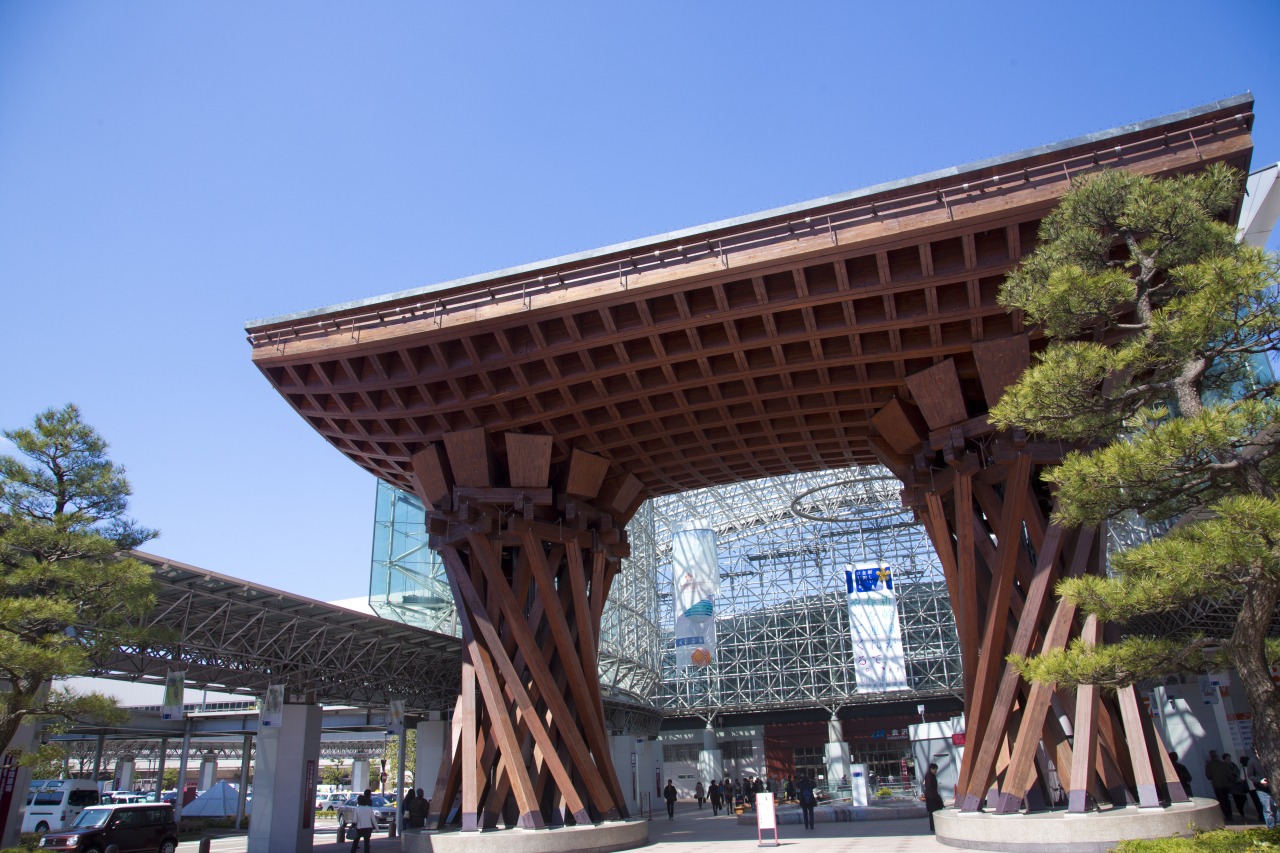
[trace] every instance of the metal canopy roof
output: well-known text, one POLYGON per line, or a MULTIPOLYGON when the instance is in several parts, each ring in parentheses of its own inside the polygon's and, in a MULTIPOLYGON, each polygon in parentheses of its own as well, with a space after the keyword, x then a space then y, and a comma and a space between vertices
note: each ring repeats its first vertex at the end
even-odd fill
POLYGON ((174 639, 153 645, 122 647, 110 659, 98 662, 94 675, 163 684, 167 670, 185 669, 187 684, 228 692, 263 693, 269 684, 286 684, 288 691, 309 701, 384 706, 392 699, 403 699, 414 712, 451 709, 459 688, 459 639, 368 615, 135 550, 131 555, 153 567, 157 590, 157 606, 137 627, 167 629, 174 639))

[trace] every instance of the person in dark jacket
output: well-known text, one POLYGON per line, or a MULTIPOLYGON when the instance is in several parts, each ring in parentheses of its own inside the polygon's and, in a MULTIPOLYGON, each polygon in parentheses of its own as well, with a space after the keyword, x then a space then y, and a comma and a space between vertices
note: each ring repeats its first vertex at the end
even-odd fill
POLYGON ((425 823, 425 819, 429 811, 430 806, 430 802, 424 795, 424 790, 418 787, 410 812, 410 828, 423 828, 425 823))
POLYGON ((923 797, 929 817, 929 825, 931 833, 935 831, 934 820, 934 812, 944 808, 944 803, 939 791, 937 774, 938 764, 930 764, 922 784, 923 797))
POLYGON ((677 793, 672 781, 669 779, 667 784, 663 791, 664 801, 665 799, 669 819, 674 819, 674 814, 675 806, 677 798, 677 793))
POLYGON ((801 807, 805 828, 810 830, 814 830, 814 810, 816 803, 815 787, 813 779, 807 775, 801 775, 797 786, 799 801, 801 807))
POLYGON ((1231 791, 1232 776, 1230 766, 1218 757, 1216 750, 1210 750, 1209 757, 1205 765, 1205 774, 1210 783, 1226 822, 1230 822, 1232 818, 1231 791))
POLYGON ((1179 781, 1188 797, 1191 796, 1191 788, 1192 778, 1191 773, 1185 765, 1179 762, 1179 757, 1177 751, 1170 751, 1168 754, 1172 765, 1179 781))
POLYGON ((718 815, 719 811, 723 805, 723 797, 720 785, 717 780, 712 780, 709 788, 707 794, 713 809, 713 816, 718 815))
POLYGON ((401 829, 408 829, 411 825, 410 813, 416 796, 414 789, 411 787, 405 795, 400 807, 401 823, 401 829))

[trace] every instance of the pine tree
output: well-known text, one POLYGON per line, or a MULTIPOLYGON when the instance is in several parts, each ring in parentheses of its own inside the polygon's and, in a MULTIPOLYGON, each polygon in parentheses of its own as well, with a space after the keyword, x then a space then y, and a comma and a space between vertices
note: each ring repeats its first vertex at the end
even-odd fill
POLYGON ((123 468, 108 460, 106 443, 72 405, 38 414, 31 427, 3 431, 23 458, 0 456, 0 680, 7 682, 0 696, 0 752, 8 751, 20 724, 33 719, 54 725, 90 720, 116 720, 122 716, 112 700, 98 693, 78 694, 49 682, 90 671, 94 660, 111 652, 122 642, 137 639, 129 624, 153 608, 155 600, 151 569, 124 553, 157 535, 125 516, 130 488, 123 468))
POLYGON ((1276 384, 1265 362, 1280 344, 1277 258, 1235 242, 1233 229, 1221 219, 1240 195, 1240 175, 1217 165, 1198 174, 1161 180, 1120 172, 1100 172, 1078 185, 1042 224, 1039 245, 1002 288, 1001 303, 1043 328, 1049 344, 991 413, 997 426, 1037 433, 1076 448, 1045 477, 1056 487, 1058 519, 1071 526, 1097 524, 1133 514, 1176 523, 1168 535, 1114 555, 1110 576, 1063 580, 1058 593, 1100 619, 1123 627, 1148 614, 1174 613, 1199 599, 1231 603, 1240 613, 1231 635, 1144 636, 1134 627, 1120 643, 1089 648, 1077 643, 1065 651, 1017 662, 1026 678, 1069 686, 1085 683, 1123 686, 1182 671, 1232 666, 1253 709, 1255 746, 1272 779, 1280 768, 1280 691, 1270 677, 1269 663, 1280 658, 1280 646, 1267 636, 1280 599, 1280 434, 1276 427, 1276 384))

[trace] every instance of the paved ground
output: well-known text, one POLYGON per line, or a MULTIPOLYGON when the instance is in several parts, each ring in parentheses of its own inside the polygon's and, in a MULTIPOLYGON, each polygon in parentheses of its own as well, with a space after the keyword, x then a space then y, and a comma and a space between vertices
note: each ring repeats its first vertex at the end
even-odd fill
MULTIPOLYGON (((921 853, 925 851, 955 851, 936 842, 929 833, 926 819, 832 823, 818 823, 816 830, 808 831, 799 826, 786 825, 779 828, 779 847, 807 853, 921 853)), ((668 820, 664 810, 654 815, 650 825, 651 845, 643 850, 658 853, 760 853, 755 827, 738 825, 735 817, 723 815, 712 817, 709 805, 699 810, 695 803, 678 803, 675 820, 668 820)), ((315 834, 314 851, 332 853, 349 850, 350 843, 336 844, 336 828, 322 824, 315 834)), ((214 839, 211 853, 244 853, 247 843, 243 836, 214 839)), ((381 853, 398 852, 400 841, 380 833, 373 839, 372 850, 381 853)), ((180 853, 195 853, 199 843, 191 840, 180 845, 180 853)))

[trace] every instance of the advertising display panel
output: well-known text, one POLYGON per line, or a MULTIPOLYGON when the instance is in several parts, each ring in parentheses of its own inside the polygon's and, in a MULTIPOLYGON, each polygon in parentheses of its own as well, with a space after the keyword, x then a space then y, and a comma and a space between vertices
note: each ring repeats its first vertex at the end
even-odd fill
POLYGON ((902 643, 891 567, 877 563, 857 563, 845 570, 851 633, 854 645, 857 687, 858 693, 875 693, 908 690, 902 643))
POLYGON ((674 633, 677 667, 704 668, 710 666, 715 657, 715 599, 718 592, 719 571, 714 530, 692 525, 674 535, 672 548, 674 612, 675 616, 674 633))

